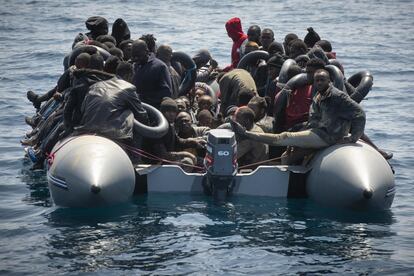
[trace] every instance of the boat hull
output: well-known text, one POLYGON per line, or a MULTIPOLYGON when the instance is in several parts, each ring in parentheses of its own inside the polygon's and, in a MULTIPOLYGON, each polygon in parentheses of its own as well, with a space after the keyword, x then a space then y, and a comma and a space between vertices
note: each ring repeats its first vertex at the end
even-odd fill
MULTIPOLYGON (((343 145, 335 145, 319 152, 308 166, 260 166, 253 171, 236 174, 231 183, 230 195, 265 196, 283 198, 308 198, 322 205, 348 209, 375 210, 382 210, 390 208, 395 194, 394 176, 388 163, 374 148, 362 143, 343 145)), ((55 205, 71 207, 89 207, 105 205, 128 201, 133 194, 144 193, 150 195, 156 193, 175 193, 180 192, 198 194, 204 193, 208 178, 206 173, 186 173, 178 165, 138 165, 134 167, 127 155, 117 144, 103 137, 86 135, 64 140, 54 148, 55 155, 48 172, 48 182, 55 205)))
POLYGON ((54 154, 52 162, 48 170, 48 182, 53 200, 56 205, 68 207, 90 207, 108 205, 127 201, 133 194, 135 186, 135 172, 132 164, 129 158, 120 146, 108 139, 102 137, 89 135, 84 135, 64 140, 57 144, 53 150, 54 154))

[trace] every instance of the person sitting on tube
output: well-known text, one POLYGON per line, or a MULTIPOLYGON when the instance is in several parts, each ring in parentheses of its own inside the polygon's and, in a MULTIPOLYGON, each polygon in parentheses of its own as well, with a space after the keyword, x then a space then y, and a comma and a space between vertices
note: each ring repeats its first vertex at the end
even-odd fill
POLYGON ((259 133, 249 131, 237 122, 231 121, 232 128, 237 134, 249 139, 275 146, 291 146, 308 149, 317 149, 324 148, 337 143, 355 143, 363 135, 366 120, 364 110, 345 93, 333 87, 330 81, 329 73, 323 69, 318 69, 314 75, 314 85, 317 90, 317 93, 313 100, 310 111, 307 129, 297 132, 284 132, 279 134, 259 133))

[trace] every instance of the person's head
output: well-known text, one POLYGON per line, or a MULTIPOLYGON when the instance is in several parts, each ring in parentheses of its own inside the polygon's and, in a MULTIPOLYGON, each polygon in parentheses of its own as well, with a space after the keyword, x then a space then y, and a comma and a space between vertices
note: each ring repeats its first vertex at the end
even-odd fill
POLYGON ((176 99, 175 98, 176 105, 177 103, 178 110, 179 112, 184 111, 186 111, 188 108, 186 101, 182 98, 181 97, 176 99))
POLYGON ((176 103, 172 98, 166 97, 164 97, 160 105, 160 110, 169 123, 172 124, 174 123, 178 112, 178 108, 176 103))
POLYGON ((291 41, 289 45, 289 50, 290 54, 289 57, 293 59, 300 55, 306 54, 308 49, 306 44, 301 40, 300 39, 296 39, 292 41, 291 41))
POLYGON ((200 86, 196 87, 195 88, 194 97, 195 101, 199 102, 198 101, 198 99, 203 96, 207 94, 207 92, 205 88, 200 86))
POLYGON ((162 44, 164 45, 161 45, 157 48, 156 57, 163 61, 165 64, 170 65, 171 63, 172 56, 173 52, 172 48, 168 45, 162 44))
POLYGON ((137 39, 139 40, 136 40, 132 43, 131 56, 132 61, 137 63, 141 65, 146 63, 148 61, 149 55, 149 50, 147 45, 145 41, 143 40, 137 39))
POLYGON ((297 64, 298 65, 302 68, 305 68, 307 63, 310 59, 308 55, 304 54, 306 55, 301 55, 295 58, 295 60, 297 64))
POLYGON ((212 128, 213 122, 213 116, 209 110, 204 110, 206 109, 199 111, 198 115, 197 113, 198 126, 203 126, 207 127, 212 128))
POLYGON ((123 53, 124 59, 126 61, 130 60, 131 59, 132 45, 133 41, 131 40, 123 40, 119 45, 119 47, 123 53))
POLYGON ((88 68, 90 64, 91 55, 87 53, 82 53, 78 55, 75 60, 75 65, 77 69, 88 68))
POLYGON ((133 65, 127 62, 119 62, 119 63, 116 69, 116 75, 122 79, 128 82, 132 83, 133 73, 133 65))
POLYGON ((189 113, 185 111, 180 111, 177 115, 175 121, 175 127, 177 132, 181 138, 187 138, 191 137, 194 132, 192 125, 193 122, 189 113))
POLYGON ((249 41, 245 46, 245 54, 249 53, 253 51, 259 50, 259 46, 256 42, 252 41, 249 41))
POLYGON ((312 48, 315 44, 317 42, 320 40, 320 36, 316 33, 312 27, 309 27, 307 30, 308 32, 304 38, 304 43, 306 44, 308 48, 312 48))
POLYGON ((247 106, 253 110, 255 114, 255 121, 258 121, 264 117, 267 111, 268 105, 266 100, 265 99, 265 98, 258 96, 254 96, 249 102, 247 106))
POLYGON ((107 42, 111 42, 111 43, 116 45, 116 39, 110 35, 101 35, 96 38, 96 41, 103 43, 107 42))
POLYGON ((237 106, 244 106, 248 104, 248 103, 256 94, 255 92, 249 89, 244 89, 239 92, 237 99, 237 106))
POLYGON ((202 49, 198 51, 192 58, 195 63, 198 69, 206 65, 212 58, 210 52, 206 49, 202 49))
POLYGON ((289 67, 287 70, 287 76, 288 80, 289 80, 295 76, 301 73, 302 73, 302 68, 298 65, 294 64, 290 66, 289 67))
POLYGON ((111 56, 109 57, 108 57, 104 65, 104 71, 111 74, 116 74, 116 71, 118 64, 119 66, 120 60, 118 57, 114 56, 111 56))
POLYGON ((266 28, 261 31, 260 40, 262 46, 264 50, 268 51, 269 46, 274 40, 274 33, 270 28, 266 28))
POLYGON ((268 50, 269 56, 273 56, 277 54, 282 55, 284 55, 284 52, 283 45, 278 42, 274 41, 269 45, 267 52, 268 50))
POLYGON ((227 34, 233 41, 234 42, 238 41, 243 35, 244 34, 243 32, 240 18, 236 17, 230 19, 226 22, 225 26, 227 33, 227 34))
POLYGON ((231 105, 229 106, 228 106, 224 112, 224 116, 227 118, 228 117, 233 118, 238 108, 236 105, 231 105))
POLYGON ((110 51, 108 51, 112 56, 116 56, 117 57, 121 60, 124 60, 124 56, 122 50, 118 48, 115 47, 108 50, 110 51))
POLYGON ((93 17, 89 17, 85 22, 86 28, 91 31, 90 33, 92 37, 92 39, 96 39, 99 36, 108 34, 108 22, 105 18, 98 16, 91 16, 93 17))
POLYGON ((98 71, 103 71, 104 65, 104 60, 102 56, 100 54, 96 53, 96 54, 91 55, 89 67, 91 69, 100 70, 98 71))
POLYGON ((186 110, 188 110, 191 106, 191 104, 189 98, 186 96, 181 96, 177 99, 179 99, 183 100, 186 105, 186 110))
POLYGON ((149 52, 154 53, 156 52, 156 41, 157 39, 152 35, 154 34, 144 34, 146 35, 142 35, 139 39, 145 41, 147 45, 149 52))
POLYGON ((261 28, 257 25, 254 25, 250 26, 247 32, 248 40, 251 41, 256 42, 259 46, 260 44, 261 28))
POLYGON ((108 41, 103 43, 106 47, 107 45, 108 51, 112 48, 115 48, 117 46, 113 43, 108 41))
POLYGON ((317 91, 323 95, 329 87, 330 83, 330 77, 329 72, 324 69, 318 69, 315 73, 313 79, 314 77, 314 81, 313 84, 317 90, 317 91))
POLYGON ((130 31, 127 24, 122 18, 117 18, 119 19, 116 19, 112 26, 112 31, 111 35, 116 39, 116 44, 118 47, 120 43, 125 40, 129 40, 130 38, 130 31))
POLYGON ((283 56, 278 54, 277 54, 273 56, 267 61, 267 71, 269 79, 274 80, 279 76, 280 72, 280 71, 285 60, 283 56))
POLYGON ((248 130, 252 129, 252 128, 254 125, 254 121, 255 115, 254 111, 250 108, 246 106, 242 106, 237 109, 235 113, 235 121, 239 123, 248 130))
POLYGON ((213 104, 213 101, 211 96, 207 95, 202 95, 204 96, 199 97, 197 101, 199 110, 210 110, 213 104))
POLYGON ((317 58, 312 58, 307 62, 305 70, 306 70, 308 80, 311 84, 313 81, 313 77, 315 73, 318 69, 324 69, 325 67, 325 65, 323 61, 317 58))
POLYGON ((298 37, 297 35, 293 33, 290 33, 286 35, 284 39, 283 45, 284 45, 285 54, 288 56, 290 55, 290 50, 289 52, 290 48, 289 49, 290 42, 291 42, 296 39, 298 39, 298 37))
POLYGON ((316 45, 320 47, 326 52, 332 52, 332 47, 331 43, 327 40, 320 40, 315 43, 315 45, 316 45))

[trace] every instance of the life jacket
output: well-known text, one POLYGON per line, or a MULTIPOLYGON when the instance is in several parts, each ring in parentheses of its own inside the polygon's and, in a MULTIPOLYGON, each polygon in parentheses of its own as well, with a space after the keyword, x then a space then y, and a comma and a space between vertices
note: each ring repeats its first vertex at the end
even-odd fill
POLYGON ((298 88, 292 92, 289 98, 285 111, 284 129, 288 129, 292 127, 296 124, 304 122, 308 120, 309 114, 309 110, 312 103, 312 85, 307 85, 302 87, 298 88))

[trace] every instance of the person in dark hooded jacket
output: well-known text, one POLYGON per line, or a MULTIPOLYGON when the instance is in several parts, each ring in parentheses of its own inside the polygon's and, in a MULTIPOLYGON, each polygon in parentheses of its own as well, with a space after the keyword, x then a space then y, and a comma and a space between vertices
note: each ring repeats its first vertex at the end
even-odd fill
POLYGON ((97 37, 101 35, 107 35, 108 33, 108 21, 104 18, 100 16, 93 16, 88 18, 85 22, 86 28, 91 32, 85 33, 87 34, 81 33, 79 33, 75 38, 72 44, 72 49, 74 48, 77 43, 81 41, 96 40, 97 37))
POLYGON ((133 132, 134 119, 146 124, 148 123, 148 116, 137 95, 135 86, 117 77, 112 75, 112 78, 103 80, 95 83, 88 87, 88 91, 84 97, 81 109, 82 116, 80 122, 80 126, 76 128, 75 134, 88 133, 96 133, 111 139, 125 141, 137 140, 133 132))
POLYGON ((141 40, 135 40, 132 45, 132 59, 134 62, 134 76, 133 83, 136 87, 139 95, 143 102, 150 104, 159 109, 161 101, 165 97, 170 97, 172 96, 170 71, 164 62, 155 57, 155 55, 149 51, 148 47, 145 41, 141 40))
POLYGON ((321 40, 321 39, 317 32, 316 33, 312 27, 308 27, 310 28, 307 28, 308 33, 306 35, 303 40, 307 46, 308 48, 312 48, 315 44, 316 43, 321 40))
POLYGON ((237 68, 238 62, 239 64, 240 59, 244 52, 244 44, 247 43, 247 35, 243 32, 241 23, 240 18, 234 17, 227 21, 225 25, 228 36, 232 39, 233 43, 231 55, 231 65, 230 65, 223 69, 223 71, 229 71, 235 68, 237 68))
POLYGON ((122 18, 117 18, 119 19, 116 19, 112 26, 112 31, 111 36, 115 38, 116 40, 116 46, 119 47, 119 45, 122 41, 129 40, 130 38, 130 31, 127 24, 122 18))

